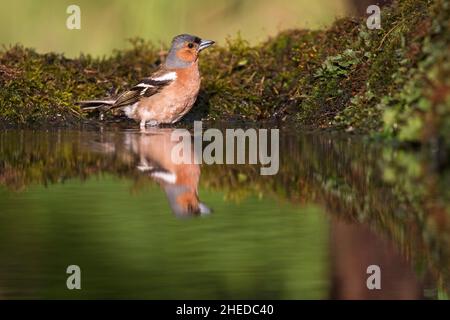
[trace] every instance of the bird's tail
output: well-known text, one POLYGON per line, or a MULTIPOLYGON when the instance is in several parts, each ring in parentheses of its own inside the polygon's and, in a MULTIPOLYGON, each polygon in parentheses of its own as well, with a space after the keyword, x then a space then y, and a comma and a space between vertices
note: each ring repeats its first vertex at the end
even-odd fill
POLYGON ((83 110, 87 111, 92 110, 96 110, 98 109, 104 111, 111 109, 115 102, 115 100, 86 100, 84 101, 78 101, 77 104, 80 105, 83 110))

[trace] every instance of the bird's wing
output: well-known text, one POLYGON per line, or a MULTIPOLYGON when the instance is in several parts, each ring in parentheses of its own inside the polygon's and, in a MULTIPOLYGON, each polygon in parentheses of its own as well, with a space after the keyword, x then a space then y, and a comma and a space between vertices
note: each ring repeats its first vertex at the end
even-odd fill
POLYGON ((143 79, 136 85, 129 90, 125 92, 120 95, 112 106, 112 108, 118 108, 127 106, 133 104, 137 102, 143 97, 149 97, 161 91, 165 87, 172 83, 177 77, 176 71, 171 71, 160 69, 151 76, 143 79))

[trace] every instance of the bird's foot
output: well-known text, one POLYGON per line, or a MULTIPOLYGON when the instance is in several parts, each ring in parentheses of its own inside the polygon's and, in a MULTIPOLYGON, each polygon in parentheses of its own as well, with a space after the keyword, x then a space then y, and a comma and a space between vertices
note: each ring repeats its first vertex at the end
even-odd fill
POLYGON ((140 122, 140 128, 141 132, 145 132, 147 124, 148 125, 151 127, 156 127, 160 124, 157 121, 153 120, 148 121, 142 120, 140 122))

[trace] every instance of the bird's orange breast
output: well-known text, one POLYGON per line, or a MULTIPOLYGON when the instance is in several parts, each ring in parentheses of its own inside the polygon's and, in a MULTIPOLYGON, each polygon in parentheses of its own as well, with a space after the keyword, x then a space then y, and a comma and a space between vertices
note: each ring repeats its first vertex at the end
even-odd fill
POLYGON ((182 69, 175 70, 177 77, 173 82, 158 93, 152 96, 143 99, 139 102, 137 112, 138 117, 147 121, 153 120, 161 123, 172 123, 177 121, 191 109, 196 100, 200 87, 200 76, 197 61, 191 67, 182 69))

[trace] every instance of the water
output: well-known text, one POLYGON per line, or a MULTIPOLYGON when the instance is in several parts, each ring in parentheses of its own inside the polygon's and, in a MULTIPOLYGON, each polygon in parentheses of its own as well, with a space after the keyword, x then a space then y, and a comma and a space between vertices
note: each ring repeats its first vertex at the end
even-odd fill
POLYGON ((436 169, 427 152, 401 150, 353 136, 326 134, 309 134, 287 129, 280 132, 280 169, 276 176, 260 176, 259 165, 174 165, 170 160, 171 145, 165 129, 156 134, 145 134, 119 127, 100 130, 9 130, 0 132, 0 298, 50 298, 237 299, 344 299, 348 298, 447 299, 449 292, 450 221, 449 204, 449 172, 436 169), (81 267, 81 290, 68 290, 66 269, 70 264, 81 267), (381 271, 381 290, 367 290, 367 267, 378 265, 381 271), (173 172, 183 177, 183 183, 169 183, 173 172))

